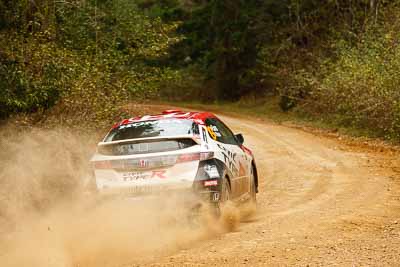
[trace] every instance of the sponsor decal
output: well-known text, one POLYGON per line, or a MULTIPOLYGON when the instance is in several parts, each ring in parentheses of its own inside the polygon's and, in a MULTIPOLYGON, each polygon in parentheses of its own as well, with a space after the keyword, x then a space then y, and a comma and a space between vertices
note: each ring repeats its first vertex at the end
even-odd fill
POLYGON ((146 172, 126 172, 122 174, 124 182, 125 181, 143 180, 145 179, 158 178, 165 179, 167 178, 165 174, 166 172, 166 170, 156 170, 158 171, 146 172))
POLYGON ((210 125, 210 126, 217 137, 221 137, 222 136, 221 133, 220 133, 218 128, 214 125, 210 125))
POLYGON ((217 168, 215 165, 205 165, 204 167, 204 171, 207 173, 210 178, 218 178, 220 176, 217 168))
POLYGON ((203 127, 202 134, 204 142, 207 144, 208 142, 206 131, 206 127, 203 127))
POLYGON ((236 175, 240 172, 239 171, 236 166, 236 158, 237 154, 234 152, 229 151, 227 148, 220 144, 217 144, 217 145, 221 150, 222 156, 223 154, 225 164, 226 164, 231 171, 236 175))
POLYGON ((208 181, 204 181, 204 186, 206 187, 210 186, 214 186, 218 185, 218 180, 206 180, 208 181))
POLYGON ((146 179, 150 177, 149 173, 141 172, 125 172, 127 173, 123 173, 123 180, 126 181, 132 181, 142 179, 146 179))

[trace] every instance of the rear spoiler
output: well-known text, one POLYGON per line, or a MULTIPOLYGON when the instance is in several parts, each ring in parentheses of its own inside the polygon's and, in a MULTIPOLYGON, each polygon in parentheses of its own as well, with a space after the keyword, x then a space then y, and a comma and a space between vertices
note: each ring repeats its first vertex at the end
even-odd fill
POLYGON ((194 135, 188 134, 186 135, 180 135, 161 137, 153 137, 141 138, 127 139, 115 141, 105 142, 100 142, 99 141, 98 146, 105 146, 119 144, 134 143, 138 143, 142 141, 148 141, 155 140, 160 141, 167 140, 186 139, 191 139, 198 144, 201 144, 201 139, 200 135, 194 135))

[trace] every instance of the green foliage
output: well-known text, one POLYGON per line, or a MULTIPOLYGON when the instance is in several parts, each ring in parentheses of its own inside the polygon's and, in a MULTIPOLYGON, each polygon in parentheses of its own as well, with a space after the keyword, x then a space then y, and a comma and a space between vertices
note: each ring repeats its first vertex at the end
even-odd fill
POLYGON ((281 109, 287 111, 293 108, 329 118, 347 126, 373 129, 377 134, 400 139, 400 107, 399 90, 395 89, 400 80, 400 48, 397 42, 400 26, 399 11, 400 1, 378 0, 342 0, 328 1, 306 0, 211 0, 207 1, 199 0, 74 0, 64 1, 42 0, 0 0, 0 119, 18 113, 53 114, 65 123, 73 124, 79 118, 96 123, 106 123, 118 114, 117 108, 129 100, 161 99, 176 100, 242 100, 279 95, 281 109))
POLYGON ((292 0, 287 2, 287 13, 279 12, 274 22, 276 26, 271 39, 262 46, 257 70, 265 74, 266 79, 273 80, 275 91, 280 97, 279 105, 283 111, 287 111, 294 108, 301 113, 305 112, 317 119, 321 118, 349 128, 366 129, 378 136, 400 140, 399 107, 399 92, 397 88, 400 67, 398 39, 400 27, 399 12, 399 1, 374 0, 344 1, 332 1, 292 0))
MULTIPOLYGON (((4 117, 11 113, 20 112, 33 112, 50 107, 55 104, 59 97, 60 92, 58 87, 62 81, 60 77, 65 69, 63 63, 59 60, 60 52, 52 45, 48 43, 38 43, 36 39, 31 38, 22 38, 16 35, 11 35, 0 34, 0 46, 8 48, 8 50, 4 50, 0 60, 0 88, 2 88, 0 95, 0 104, 2 108, 0 112, 0 117, 4 117), (29 41, 29 47, 24 44, 29 41)), ((44 38, 42 36, 37 38, 44 38)))
POLYGON ((378 34, 368 33, 356 47, 344 45, 339 47, 339 60, 328 64, 329 73, 321 79, 314 96, 318 101, 320 106, 324 107, 324 112, 330 112, 337 115, 338 119, 344 124, 366 128, 374 128, 378 134, 393 138, 400 138, 400 126, 399 122, 400 116, 399 110, 400 100, 400 93, 398 86, 400 79, 400 46, 392 39, 397 33, 378 34))
POLYGON ((12 2, 2 0, 0 5, 8 7, 6 12, 1 12, 0 49, 0 119, 18 112, 33 112, 44 111, 56 105, 54 112, 62 113, 62 116, 71 117, 83 116, 88 121, 98 122, 111 119, 117 107, 130 98, 136 97, 142 100, 159 96, 161 86, 177 77, 177 73, 167 68, 151 63, 159 61, 167 55, 169 46, 179 41, 180 37, 174 33, 179 22, 165 23, 159 18, 149 18, 139 10, 134 2, 129 0, 91 1, 76 0, 67 2, 45 0, 39 1, 16 1, 12 2))
POLYGON ((170 49, 169 65, 176 68, 189 68, 191 73, 195 76, 195 83, 197 87, 199 73, 203 78, 203 92, 195 95, 204 95, 203 99, 218 98, 222 100, 236 100, 241 96, 255 90, 264 75, 257 70, 258 62, 257 57, 260 51, 259 46, 262 41, 266 39, 266 26, 270 26, 269 7, 273 6, 273 1, 264 1, 254 0, 248 1, 238 0, 232 1, 215 0, 211 1, 163 1, 157 4, 153 1, 142 1, 147 3, 146 10, 151 13, 162 14, 163 20, 183 20, 177 31, 186 37, 170 49))
POLYGON ((286 90, 293 95, 305 91, 307 96, 299 100, 303 105, 299 108, 312 114, 327 117, 343 126, 358 128, 373 129, 375 135, 397 140, 400 140, 400 92, 397 87, 400 82, 400 46, 397 42, 400 25, 400 17, 390 16, 390 22, 378 24, 372 24, 359 38, 357 43, 341 39, 331 46, 335 48, 336 56, 321 62, 318 68, 318 72, 307 71, 297 72, 293 83, 298 87, 293 87, 286 90))

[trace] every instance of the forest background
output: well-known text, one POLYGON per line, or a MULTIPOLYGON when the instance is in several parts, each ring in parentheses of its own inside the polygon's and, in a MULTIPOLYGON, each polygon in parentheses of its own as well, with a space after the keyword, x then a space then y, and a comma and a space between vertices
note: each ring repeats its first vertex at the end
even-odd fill
POLYGON ((165 102, 195 102, 224 104, 259 112, 272 110, 318 121, 324 121, 332 125, 363 130, 369 135, 400 142, 400 89, 400 1, 378 0, 135 0, 0 0, 0 121, 18 120, 34 125, 40 123, 50 124, 54 122, 73 127, 108 127, 116 120, 129 114, 121 108, 128 103, 165 102))

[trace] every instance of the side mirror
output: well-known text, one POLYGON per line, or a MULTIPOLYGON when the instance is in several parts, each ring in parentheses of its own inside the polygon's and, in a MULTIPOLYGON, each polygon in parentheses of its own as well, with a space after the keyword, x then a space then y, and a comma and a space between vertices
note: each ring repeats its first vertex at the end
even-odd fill
POLYGON ((242 145, 244 142, 244 138, 242 134, 236 134, 235 137, 237 141, 239 144, 240 145, 242 145))

